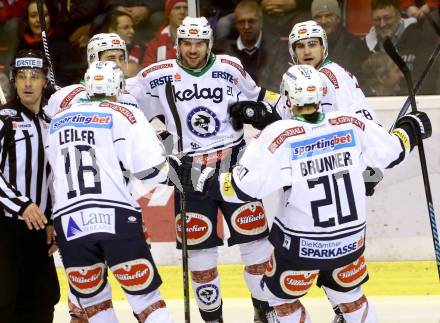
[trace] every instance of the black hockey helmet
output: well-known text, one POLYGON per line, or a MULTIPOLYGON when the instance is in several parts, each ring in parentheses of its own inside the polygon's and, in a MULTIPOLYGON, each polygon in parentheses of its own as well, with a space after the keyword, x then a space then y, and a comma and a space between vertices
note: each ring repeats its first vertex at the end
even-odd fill
POLYGON ((47 75, 49 66, 47 61, 42 51, 34 49, 20 49, 16 54, 10 67, 10 73, 9 77, 12 83, 15 81, 15 77, 19 69, 42 69, 45 75, 47 75))

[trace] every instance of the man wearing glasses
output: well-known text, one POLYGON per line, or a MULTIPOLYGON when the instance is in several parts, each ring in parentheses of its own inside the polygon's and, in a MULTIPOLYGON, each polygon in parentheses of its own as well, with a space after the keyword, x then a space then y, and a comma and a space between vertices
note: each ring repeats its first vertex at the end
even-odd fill
MULTIPOLYGON (((402 18, 397 1, 395 0, 373 0, 371 5, 373 26, 365 38, 365 45, 371 53, 383 51, 383 43, 386 37, 390 37, 393 43, 409 67, 412 72, 414 79, 417 79, 424 67, 429 56, 434 48, 436 39, 430 26, 426 21, 417 22, 416 18, 402 18)), ((432 89, 426 88, 422 90, 423 94, 432 94, 432 89)), ((424 84, 435 84, 428 81, 424 84)))

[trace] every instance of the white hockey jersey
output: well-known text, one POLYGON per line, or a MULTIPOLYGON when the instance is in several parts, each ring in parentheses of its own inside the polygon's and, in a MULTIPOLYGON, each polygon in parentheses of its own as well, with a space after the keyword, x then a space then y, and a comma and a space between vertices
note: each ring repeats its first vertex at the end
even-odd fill
POLYGON ((139 179, 147 181, 150 185, 166 180, 168 168, 163 147, 152 128, 142 113, 138 109, 122 104, 105 101, 90 101, 82 103, 75 103, 68 108, 58 113, 51 121, 47 140, 46 152, 51 166, 54 172, 54 214, 55 218, 71 213, 79 209, 102 208, 107 209, 120 208, 139 211, 138 203, 130 194, 124 178, 123 169, 139 179))
POLYGON ((367 100, 361 89, 355 76, 348 72, 338 64, 326 59, 318 70, 322 74, 326 84, 327 92, 321 102, 322 112, 340 111, 353 112, 359 114, 367 119, 380 123, 376 114, 367 100))
POLYGON ((239 59, 226 55, 217 55, 211 54, 206 66, 199 71, 189 70, 178 64, 176 60, 168 60, 153 64, 144 69, 135 77, 127 80, 127 89, 137 100, 149 119, 160 114, 164 115, 168 131, 174 136, 174 148, 173 153, 177 153, 177 143, 178 139, 175 121, 170 105, 176 105, 179 116, 179 121, 182 127, 183 145, 183 153, 191 155, 195 155, 214 151, 236 145, 243 139, 243 131, 236 131, 232 128, 229 118, 228 107, 237 101, 250 100, 265 100, 275 107, 280 95, 259 88, 242 66, 239 59), (167 96, 166 86, 171 81, 172 93, 167 96))
POLYGON ((389 133, 377 124, 355 114, 337 111, 326 114, 321 114, 322 120, 316 124, 295 120, 281 120, 265 128, 257 138, 252 140, 233 172, 232 184, 225 174, 221 175, 220 186, 222 196, 228 201, 235 202, 249 197, 262 198, 278 190, 283 189, 282 201, 284 206, 276 215, 270 238, 276 248, 304 269, 322 269, 355 260, 364 250, 366 216, 365 188, 362 174, 366 166, 366 158, 382 169, 397 164, 409 154, 410 148, 407 140, 401 141, 400 137, 408 139, 406 133, 401 129, 399 137, 389 133))
MULTIPOLYGON (((318 69, 324 82, 325 90, 320 106, 322 108, 319 110, 325 113, 335 111, 342 111, 355 113, 359 114, 367 119, 372 120, 379 124, 380 124, 378 117, 367 100, 361 89, 355 76, 348 72, 338 64, 326 59, 318 69)), ((277 106, 277 111, 282 119, 290 119, 292 115, 289 107, 281 104, 277 106)))
MULTIPOLYGON (((71 106, 72 104, 80 102, 82 100, 87 100, 88 98, 84 84, 74 84, 62 88, 57 91, 50 96, 48 103, 44 108, 45 113, 50 117, 54 117, 57 113, 71 106)), ((137 100, 126 91, 117 98, 117 102, 138 108, 137 100)))

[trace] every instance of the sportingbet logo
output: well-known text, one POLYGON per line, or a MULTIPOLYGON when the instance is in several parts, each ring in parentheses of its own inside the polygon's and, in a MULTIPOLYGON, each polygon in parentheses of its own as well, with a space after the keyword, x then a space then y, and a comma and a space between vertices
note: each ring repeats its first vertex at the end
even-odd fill
POLYGON ((50 134, 66 126, 79 127, 112 128, 112 118, 111 114, 105 113, 97 113, 91 112, 89 113, 71 113, 65 114, 59 117, 52 120, 50 126, 50 134))
POLYGON ((329 134, 323 136, 317 137, 307 140, 294 143, 291 144, 292 152, 292 159, 295 160, 316 155, 330 152, 348 147, 355 146, 355 139, 352 130, 348 130, 329 134))

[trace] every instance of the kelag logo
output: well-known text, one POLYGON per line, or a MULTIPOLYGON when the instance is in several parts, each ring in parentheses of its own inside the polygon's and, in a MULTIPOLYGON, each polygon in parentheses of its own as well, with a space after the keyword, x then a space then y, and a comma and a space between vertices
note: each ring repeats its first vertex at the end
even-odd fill
POLYGON ((67 126, 78 127, 83 127, 106 128, 112 128, 112 118, 111 114, 107 113, 87 112, 74 112, 70 113, 66 113, 59 117, 52 120, 50 124, 50 134, 62 128, 67 126))
POLYGON ((297 142, 291 144, 292 154, 292 159, 295 160, 321 154, 330 152, 344 148, 349 147, 355 146, 355 141, 352 129, 328 134, 303 141, 297 142))

